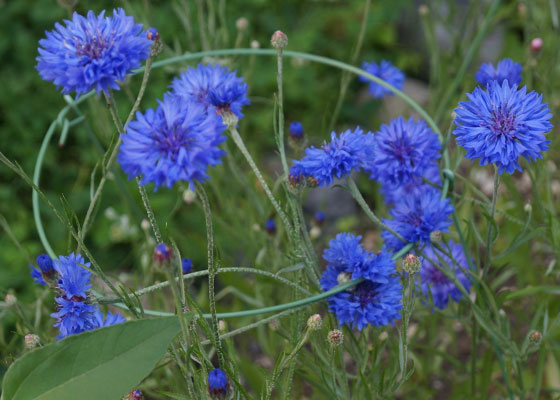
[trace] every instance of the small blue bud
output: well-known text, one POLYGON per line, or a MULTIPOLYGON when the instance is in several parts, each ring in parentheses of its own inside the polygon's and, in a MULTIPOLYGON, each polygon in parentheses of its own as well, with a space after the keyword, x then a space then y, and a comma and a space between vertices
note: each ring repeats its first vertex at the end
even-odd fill
POLYGON ((272 235, 276 233, 276 225, 274 220, 272 219, 268 219, 265 223, 265 228, 268 233, 272 235))
POLYGON ((289 129, 289 133, 291 138, 297 140, 303 139, 304 131, 302 124, 298 121, 295 121, 290 124, 289 129))
POLYGON ((163 261, 168 261, 171 259, 172 255, 172 251, 170 247, 166 244, 165 243, 161 243, 157 245, 156 246, 154 250, 154 260, 162 262, 163 261))
POLYGON ((46 254, 41 254, 43 255, 38 256, 36 260, 39 267, 43 273, 48 273, 54 270, 53 265, 52 259, 46 254))
POLYGON ((183 274, 187 274, 191 272, 193 264, 192 260, 188 258, 183 258, 182 261, 182 268, 183 274))
POLYGON ((319 211, 318 213, 317 211, 314 217, 315 222, 319 225, 322 225, 325 219, 325 215, 323 212, 319 211))
POLYGON ((159 34, 158 30, 152 27, 148 29, 147 35, 147 39, 155 41, 159 40, 159 34))
POLYGON ((208 377, 208 389, 211 395, 218 395, 222 396, 226 394, 228 387, 228 380, 226 375, 221 369, 217 368, 209 372, 208 377))

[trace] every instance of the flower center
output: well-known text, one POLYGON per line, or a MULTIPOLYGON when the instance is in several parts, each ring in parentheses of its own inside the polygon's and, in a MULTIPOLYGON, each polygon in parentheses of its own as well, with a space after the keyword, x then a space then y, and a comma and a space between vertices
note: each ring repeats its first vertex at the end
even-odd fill
POLYGON ((378 284, 366 280, 366 281, 361 283, 357 285, 354 291, 354 295, 359 302, 362 307, 368 304, 373 303, 378 294, 377 289, 378 284))
POLYGON ((160 135, 157 141, 158 146, 160 151, 165 154, 165 156, 173 161, 176 161, 181 148, 189 149, 192 145, 195 139, 192 137, 188 136, 186 132, 181 127, 173 126, 170 133, 160 135))
POLYGON ((490 125, 490 130, 498 137, 506 136, 506 138, 515 139, 516 118, 509 110, 504 107, 499 108, 501 109, 494 110, 492 118, 490 125))
POLYGON ((413 160, 411 159, 412 149, 404 138, 400 138, 399 140, 393 141, 389 143, 392 152, 395 157, 400 163, 404 163, 410 160, 411 166, 415 166, 413 160))
POLYGON ((440 284, 448 282, 448 278, 438 269, 436 267, 432 267, 429 276, 429 280, 433 283, 440 284))
POLYGON ((79 41, 77 37, 75 39, 76 56, 86 56, 91 59, 99 59, 102 55, 105 49, 109 47, 112 41, 112 37, 107 40, 99 31, 95 34, 92 34, 89 32, 84 42, 79 41))

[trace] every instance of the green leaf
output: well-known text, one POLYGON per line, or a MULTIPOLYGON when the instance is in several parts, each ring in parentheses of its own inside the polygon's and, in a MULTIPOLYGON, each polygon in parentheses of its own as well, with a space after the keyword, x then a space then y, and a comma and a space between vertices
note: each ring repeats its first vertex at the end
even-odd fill
POLYGON ((46 400, 85 399, 119 399, 150 373, 157 361, 163 357, 169 344, 179 331, 180 327, 177 317, 154 318, 132 321, 72 336, 58 342, 50 344, 26 354, 13 363, 3 379, 3 400, 34 399, 46 400))

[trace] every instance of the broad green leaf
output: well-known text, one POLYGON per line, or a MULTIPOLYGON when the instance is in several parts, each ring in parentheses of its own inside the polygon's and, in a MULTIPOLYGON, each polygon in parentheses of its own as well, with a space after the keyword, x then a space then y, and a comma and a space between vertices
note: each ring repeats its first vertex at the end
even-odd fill
POLYGON ((24 355, 14 362, 4 377, 3 386, 3 400, 46 399, 56 400, 75 399, 119 399, 150 373, 157 361, 164 356, 167 346, 181 329, 177 317, 170 317, 145 319, 127 322, 73 336, 37 349, 24 355))

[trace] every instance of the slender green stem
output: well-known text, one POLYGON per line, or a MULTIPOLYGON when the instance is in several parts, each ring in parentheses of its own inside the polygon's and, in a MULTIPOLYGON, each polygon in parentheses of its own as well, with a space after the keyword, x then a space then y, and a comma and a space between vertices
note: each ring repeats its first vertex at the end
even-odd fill
POLYGON ((245 145, 234 124, 229 124, 229 130, 233 140, 244 156, 260 183, 267 196, 287 229, 290 236, 293 234, 293 228, 287 216, 278 203, 252 157, 245 145))
POLYGON ((137 177, 136 179, 138 186, 139 192, 141 196, 145 209, 157 243, 162 243, 162 238, 159 227, 152 208, 145 188, 141 183, 140 177, 137 177))
POLYGON ((278 47, 277 52, 277 76, 278 98, 278 143, 280 155, 281 160, 285 176, 288 176, 289 172, 288 167, 285 150, 284 135, 284 122, 285 124, 283 105, 283 58, 282 60, 283 49, 280 47, 278 47))
POLYGON ((361 193, 358 188, 354 180, 350 176, 347 180, 348 186, 353 197, 359 204, 366 214, 374 223, 378 225, 392 234, 400 240, 406 243, 406 241, 401 235, 385 224, 376 216, 367 204, 361 193))
POLYGON ((493 193, 490 214, 490 219, 488 222, 487 236, 486 247, 486 260, 484 266, 482 278, 483 280, 486 278, 490 268, 491 260, 491 244, 493 232, 493 222, 495 214, 498 194, 498 190, 500 182, 500 175, 497 168, 495 168, 494 180, 493 193))
MULTIPOLYGON (((341 78, 339 95, 337 101, 329 126, 328 132, 333 131, 342 107, 348 87, 351 81, 351 75, 348 71, 344 71, 341 78)), ((366 31, 371 0, 366 0, 364 8, 360 30, 356 44, 356 45, 350 59, 350 64, 355 64, 361 51, 366 31)))
POLYGON ((209 300, 210 306, 212 327, 214 336, 214 340, 216 344, 216 351, 218 356, 220 367, 225 368, 225 362, 218 324, 218 320, 216 314, 215 287, 215 277, 217 273, 217 265, 214 259, 214 245, 213 228, 209 201, 203 185, 197 182, 196 186, 198 193, 198 197, 200 198, 205 217, 206 228, 207 232, 207 248, 208 278, 209 300))

